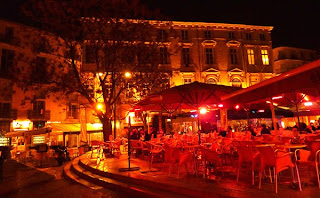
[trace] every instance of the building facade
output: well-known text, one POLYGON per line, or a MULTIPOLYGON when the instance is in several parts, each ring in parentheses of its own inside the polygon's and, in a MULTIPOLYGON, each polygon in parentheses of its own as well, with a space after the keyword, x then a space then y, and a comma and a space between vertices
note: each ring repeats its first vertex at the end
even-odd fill
MULTIPOLYGON (((174 73, 170 80, 170 87, 190 83, 196 81, 207 83, 241 87, 247 87, 274 76, 274 71, 271 35, 273 27, 233 24, 190 22, 181 22, 173 21, 169 27, 166 23, 157 23, 160 61, 160 67, 167 67, 174 73)), ((25 64, 17 58, 22 52, 38 57, 31 69, 23 72, 33 75, 42 74, 45 52, 41 52, 36 55, 33 55, 31 50, 23 48, 21 44, 26 38, 20 36, 19 32, 24 31, 30 28, 20 24, 0 19, 0 56, 1 60, 0 75, 1 90, 0 101, 0 131, 2 135, 13 131, 30 130, 44 127, 49 124, 54 125, 64 125, 61 130, 70 130, 66 132, 77 130, 66 127, 67 124, 79 124, 78 130, 83 131, 82 123, 90 123, 98 128, 92 128, 92 132, 100 127, 97 118, 90 109, 79 107, 82 99, 78 94, 67 98, 56 94, 44 95, 40 90, 32 89, 28 90, 22 89, 12 81, 7 72, 17 64, 25 64)), ((57 142, 68 142, 69 146, 79 145, 79 137, 72 137, 73 133, 70 133, 70 137, 66 139, 61 135, 49 137, 57 142)), ((117 122, 117 130, 121 131, 127 124, 127 120, 117 122)), ((118 107, 119 111, 122 111, 127 108, 118 107)), ((116 113, 124 115, 123 111, 116 113)), ((86 56, 83 55, 85 61, 86 56)))
POLYGON ((171 82, 171 86, 179 85, 195 81, 232 86, 247 87, 269 78, 273 77, 272 48, 271 33, 272 27, 213 23, 182 22, 173 21, 169 29, 164 25, 159 27, 159 41, 163 42, 163 48, 159 49, 163 51, 169 50, 174 51, 167 59, 164 59, 163 64, 169 66, 174 73, 171 82))
POLYGON ((316 50, 305 49, 292 47, 278 47, 273 49, 274 65, 274 73, 277 74, 284 73, 303 65, 318 59, 319 55, 316 50))

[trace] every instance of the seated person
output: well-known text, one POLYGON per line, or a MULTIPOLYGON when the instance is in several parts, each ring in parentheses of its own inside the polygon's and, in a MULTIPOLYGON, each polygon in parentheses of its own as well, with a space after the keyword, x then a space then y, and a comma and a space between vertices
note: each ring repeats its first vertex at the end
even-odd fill
POLYGON ((269 129, 268 130, 265 124, 260 125, 262 126, 261 133, 261 135, 266 134, 272 135, 271 134, 271 133, 269 129))
POLYGON ((138 129, 133 129, 132 136, 131 134, 131 139, 135 140, 139 140, 140 138, 140 133, 136 130, 138 129))
POLYGON ((251 125, 249 125, 247 131, 251 132, 251 134, 252 136, 256 136, 256 134, 251 125))
POLYGON ((314 130, 313 130, 311 125, 308 125, 306 129, 304 130, 308 133, 314 133, 314 130))

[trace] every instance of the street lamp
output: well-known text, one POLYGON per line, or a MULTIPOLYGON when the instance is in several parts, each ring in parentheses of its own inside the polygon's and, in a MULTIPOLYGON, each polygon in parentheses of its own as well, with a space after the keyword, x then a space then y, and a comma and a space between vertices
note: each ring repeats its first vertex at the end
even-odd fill
POLYGON ((126 77, 124 78, 131 78, 132 74, 129 72, 125 72, 124 76, 126 77))

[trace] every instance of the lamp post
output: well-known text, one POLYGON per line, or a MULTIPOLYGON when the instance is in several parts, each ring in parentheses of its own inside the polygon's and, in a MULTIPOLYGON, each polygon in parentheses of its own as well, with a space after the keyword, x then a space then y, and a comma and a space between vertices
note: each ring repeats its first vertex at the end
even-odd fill
MULTIPOLYGON (((131 167, 131 117, 129 113, 128 118, 128 168, 119 168, 120 173, 121 172, 130 171, 136 171, 140 170, 140 167, 131 167)), ((132 76, 130 72, 125 72, 124 75, 125 78, 128 79, 132 77, 130 76, 132 76)))

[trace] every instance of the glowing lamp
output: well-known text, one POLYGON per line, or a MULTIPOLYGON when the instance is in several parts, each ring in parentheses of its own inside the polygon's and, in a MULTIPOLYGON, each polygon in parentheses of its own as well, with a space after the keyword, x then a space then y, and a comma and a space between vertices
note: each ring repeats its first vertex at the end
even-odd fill
POLYGON ((262 109, 257 111, 260 113, 262 113, 266 111, 262 109))
POLYGON ((279 99, 283 98, 283 96, 275 96, 277 97, 272 97, 272 100, 279 99))
POLYGON ((98 110, 102 110, 103 108, 103 104, 99 103, 96 105, 96 107, 98 110))
POLYGON ((218 107, 222 108, 223 106, 223 104, 218 104, 218 107))
POLYGON ((125 78, 131 78, 131 73, 129 72, 125 72, 125 75, 124 73, 125 78))
POLYGON ((129 112, 128 116, 133 117, 135 117, 135 112, 129 112))
POLYGON ((205 108, 201 108, 200 110, 200 114, 206 114, 207 113, 207 109, 205 108))
POLYGON ((306 102, 305 101, 304 106, 312 106, 314 104, 311 102, 306 102))
POLYGON ((236 109, 238 110, 240 107, 240 105, 236 105, 235 108, 236 109))

